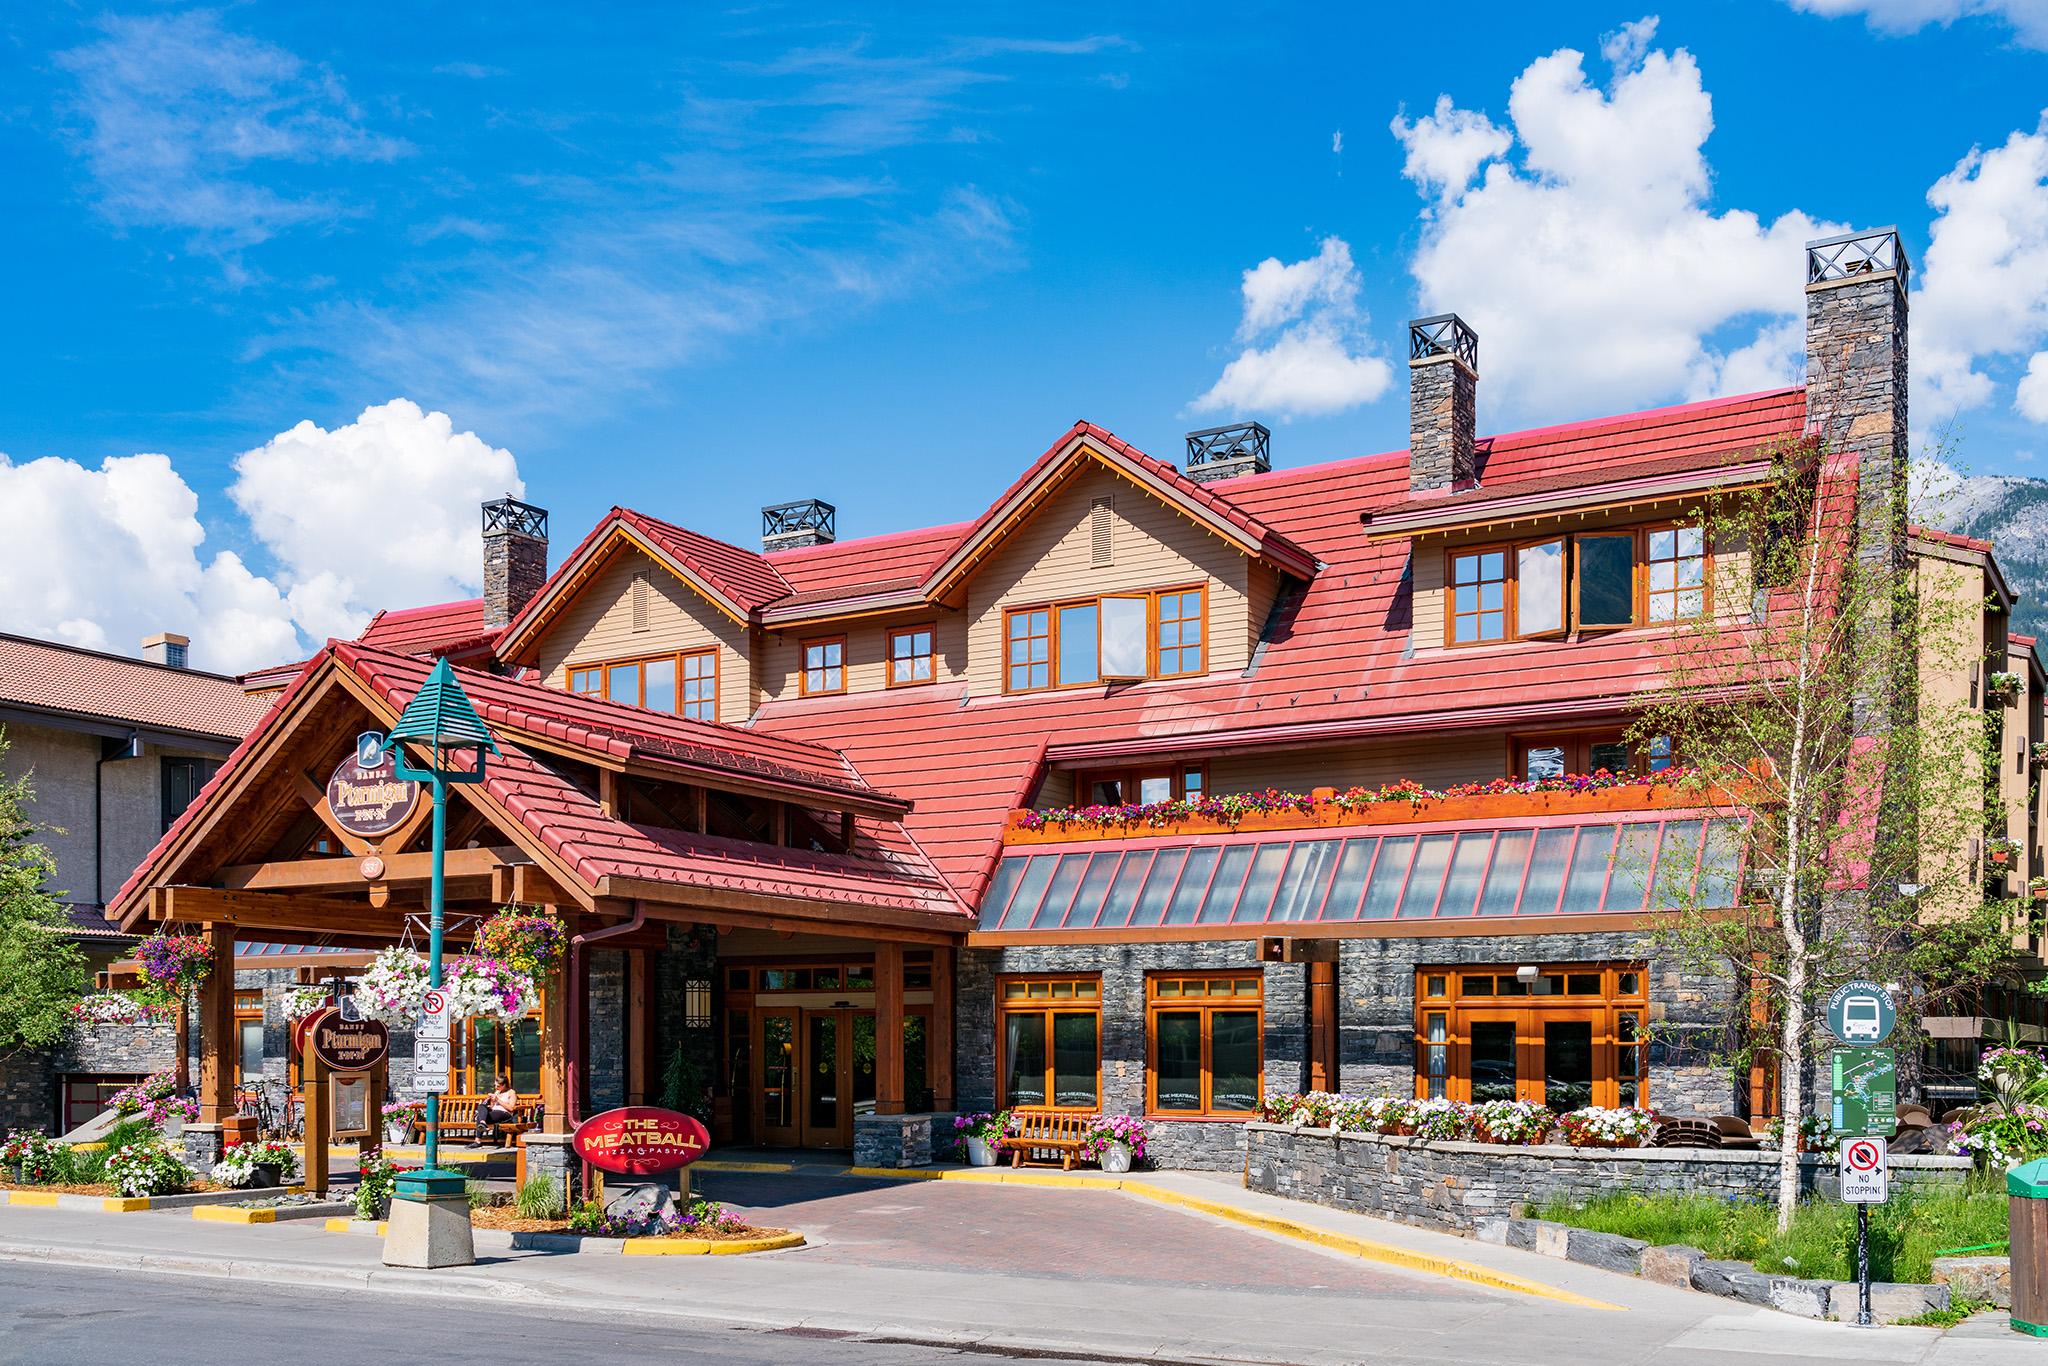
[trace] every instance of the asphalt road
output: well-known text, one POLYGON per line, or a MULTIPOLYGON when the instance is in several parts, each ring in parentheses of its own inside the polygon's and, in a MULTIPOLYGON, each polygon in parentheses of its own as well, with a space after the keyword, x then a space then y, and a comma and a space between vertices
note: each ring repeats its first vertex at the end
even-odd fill
MULTIPOLYGON (((496 1366, 586 1360, 619 1363, 716 1363, 720 1365, 919 1366, 923 1363, 992 1363, 1009 1358, 946 1347, 832 1337, 803 1332, 681 1327, 671 1323, 623 1323, 617 1314, 585 1315, 480 1304, 472 1308, 444 1300, 360 1295, 261 1285, 241 1294, 217 1280, 119 1273, 0 1261, 0 1362, 25 1366, 102 1366, 108 1362, 147 1362, 154 1366, 214 1366, 233 1361, 261 1362, 266 1366, 336 1366, 340 1363, 432 1361, 438 1366, 496 1366)), ((1056 1364, 1074 1359, 1031 1356, 1033 1362, 1056 1364)))

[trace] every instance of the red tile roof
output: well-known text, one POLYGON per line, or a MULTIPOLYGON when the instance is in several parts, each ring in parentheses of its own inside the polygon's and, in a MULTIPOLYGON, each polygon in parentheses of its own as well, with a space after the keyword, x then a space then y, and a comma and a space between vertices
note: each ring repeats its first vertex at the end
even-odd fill
POLYGON ((403 653, 438 656, 464 653, 494 644, 500 631, 484 626, 484 602, 479 598, 377 613, 357 639, 363 644, 403 653))
POLYGON ((894 588, 914 588, 921 584, 944 555, 961 539, 974 523, 961 523, 773 552, 766 557, 794 591, 783 603, 812 602, 894 588))
POLYGON ((1911 536, 1931 542, 1980 553, 1991 553, 1993 549, 1991 542, 1942 530, 1914 525, 1908 528, 1911 536))
POLYGON ((102 718, 130 726, 233 741, 248 733, 267 710, 268 700, 248 696, 235 678, 183 669, 23 636, 0 634, 0 705, 83 718, 102 718))
POLYGON ((786 595, 791 587, 763 555, 625 508, 614 508, 616 516, 724 593, 744 614, 786 595))

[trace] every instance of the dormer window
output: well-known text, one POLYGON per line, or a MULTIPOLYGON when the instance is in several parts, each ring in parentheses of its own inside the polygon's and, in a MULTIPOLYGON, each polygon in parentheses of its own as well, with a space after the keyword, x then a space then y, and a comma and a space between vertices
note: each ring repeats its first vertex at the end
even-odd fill
POLYGON ((1016 693, 1158 678, 1197 676, 1207 670, 1206 586, 1194 586, 1121 594, 1008 610, 1005 614, 1005 692, 1016 693))
POLYGON ((889 633, 889 687, 901 687, 933 682, 935 677, 935 625, 921 625, 893 630, 889 633))
POLYGON ((802 644, 803 664, 801 695, 811 696, 843 693, 846 689, 845 674, 845 655, 846 641, 844 635, 806 641, 802 644))
POLYGON ((1547 638, 1648 624, 1669 624, 1703 616, 1708 609, 1709 556, 1702 527, 1668 525, 1616 531, 1588 532, 1501 545, 1456 548, 1447 553, 1445 643, 1451 647, 1547 638))

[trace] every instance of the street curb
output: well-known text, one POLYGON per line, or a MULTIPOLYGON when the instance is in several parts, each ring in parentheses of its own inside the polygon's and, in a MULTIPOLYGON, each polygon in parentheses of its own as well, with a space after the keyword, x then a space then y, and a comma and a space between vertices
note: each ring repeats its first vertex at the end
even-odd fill
MULTIPOLYGON (((245 1188, 142 1197, 107 1197, 75 1193, 21 1190, 0 1191, 0 1204, 18 1205, 27 1208, 52 1208, 79 1212, 128 1214, 222 1205, 249 1198, 251 1192, 245 1188)), ((298 1193, 302 1187, 282 1187, 282 1193, 298 1193)))
MULTIPOLYGON (((791 1232, 765 1238, 739 1240, 667 1239, 616 1239, 566 1233, 520 1232, 478 1229, 478 1233, 503 1233, 511 1250, 581 1255, 615 1256, 732 1255, 787 1250, 807 1245, 803 1234, 791 1232)), ((327 1218, 321 1226, 325 1232, 385 1237, 388 1223, 347 1218, 327 1218)))
POLYGON ((790 1232, 775 1236, 753 1239, 719 1240, 684 1239, 625 1239, 621 1248, 622 1255, 633 1256, 704 1255, 734 1255, 785 1250, 805 1246, 803 1234, 790 1232))
POLYGON ((1591 1298, 1467 1261, 1412 1250, 1315 1227, 1156 1187, 1151 1183, 999 1168, 894 1169, 886 1168, 849 1168, 847 1175, 891 1179, 936 1180, 1112 1191, 1215 1217, 1250 1228, 1352 1255, 1360 1259, 1466 1281, 1496 1289, 1582 1307, 1625 1313, 1627 1307, 1591 1298))
POLYGON ((222 1205, 194 1206, 190 1211, 192 1218, 202 1221, 249 1225, 318 1218, 325 1219, 336 1211, 350 1208, 341 1201, 296 1206, 236 1207, 222 1205))

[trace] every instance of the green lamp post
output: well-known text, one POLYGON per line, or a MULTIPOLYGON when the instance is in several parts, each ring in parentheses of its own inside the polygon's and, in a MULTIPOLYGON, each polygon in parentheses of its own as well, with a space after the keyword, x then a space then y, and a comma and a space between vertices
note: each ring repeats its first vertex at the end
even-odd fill
MULTIPOLYGON (((481 782, 486 772, 486 755, 500 753, 493 737, 463 691, 450 665, 443 657, 402 712, 386 739, 399 778, 432 784, 432 844, 429 952, 429 987, 442 985, 445 899, 446 798, 449 785, 481 782), (407 742, 426 752, 427 762, 423 768, 407 761, 407 742), (464 754, 471 760, 466 768, 455 765, 464 754)), ((387 1264, 428 1267, 472 1263, 474 1257, 463 1175, 439 1168, 440 1094, 430 1092, 427 1099, 425 1168, 398 1177, 385 1256, 387 1264)))

